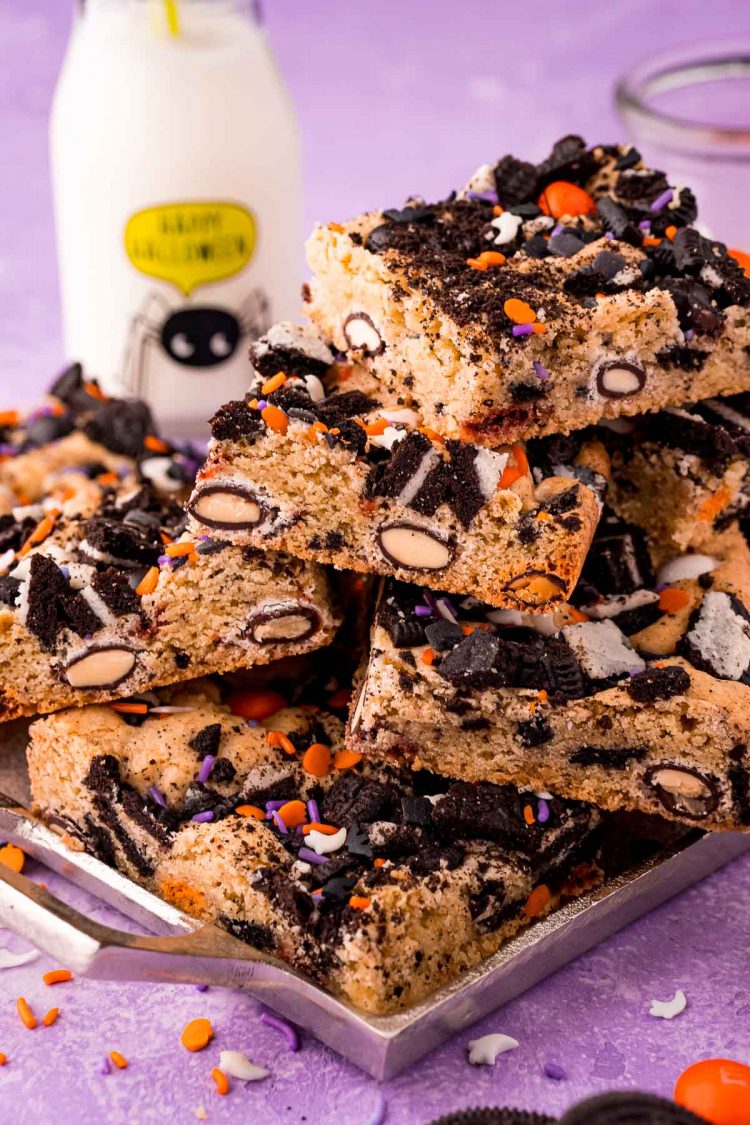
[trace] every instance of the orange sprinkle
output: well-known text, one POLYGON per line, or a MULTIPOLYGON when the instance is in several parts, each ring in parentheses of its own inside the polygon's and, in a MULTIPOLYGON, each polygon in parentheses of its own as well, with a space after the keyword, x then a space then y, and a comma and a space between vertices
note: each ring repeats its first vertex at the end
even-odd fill
POLYGON ((746 276, 750 277, 750 255, 746 252, 736 249, 731 249, 727 251, 731 257, 735 259, 744 271, 746 276))
POLYGON ((166 453, 169 449, 168 443, 155 435, 147 435, 144 439, 144 447, 151 452, 158 453, 166 453))
POLYGON ((485 271, 489 268, 502 265, 506 262, 506 257, 502 253, 495 251, 483 251, 475 258, 470 258, 466 260, 466 264, 472 268, 483 271, 485 271))
POLYGON ((379 868, 383 867, 387 861, 381 857, 376 857, 373 862, 374 867, 379 868))
POLYGON ((7 1060, 7 1056, 4 1052, 0 1052, 0 1066, 2 1066, 6 1064, 7 1060))
POLYGON ((352 693, 350 688, 343 688, 338 690, 329 697, 328 702, 328 706, 333 709, 343 709, 350 703, 352 693))
POLYGON ((434 662, 436 654, 434 650, 430 647, 426 647, 422 654, 422 662, 430 667, 434 662))
POLYGON ((550 900, 550 893, 548 887, 543 884, 539 884, 531 893, 524 907, 524 912, 528 918, 532 918, 539 915, 550 900))
POLYGON ((55 524, 55 516, 51 514, 42 519, 33 531, 18 553, 19 557, 23 557, 30 551, 32 547, 42 542, 47 538, 54 528, 55 524))
POLYGON ((17 1011, 20 1018, 28 1030, 33 1030, 38 1026, 38 1022, 24 997, 17 998, 17 1011))
POLYGON ((305 803, 300 800, 292 800, 287 802, 278 809, 278 815, 284 823, 286 827, 296 827, 302 825, 307 818, 307 812, 305 803))
POLYGON ((530 805, 526 805, 523 810, 523 814, 526 824, 530 826, 535 823, 535 818, 532 809, 530 805))
POLYGON ((335 835, 340 829, 324 823, 318 822, 311 822, 311 823, 303 825, 303 834, 306 835, 312 831, 316 831, 324 835, 335 835))
POLYGON ((589 194, 582 188, 568 181, 561 180, 551 183, 546 187, 537 200, 537 204, 545 214, 556 219, 566 216, 573 216, 589 214, 595 210, 595 203, 589 194))
POLYGON ((286 434, 288 426, 288 416, 281 410, 272 404, 268 404, 261 413, 262 419, 268 428, 282 435, 286 434))
POLYGON ((227 1076, 220 1068, 213 1068, 211 1071, 211 1076, 216 1086, 216 1091, 218 1095, 225 1096, 230 1092, 231 1087, 227 1076))
POLYGON ((124 1056, 119 1052, 115 1050, 109 1051, 109 1058, 114 1065, 119 1069, 127 1069, 128 1063, 124 1056))
POLYGON ((249 689, 235 692, 229 696, 227 703, 232 714, 248 719, 259 721, 269 718, 287 705, 284 697, 277 692, 269 689, 249 689))
POLYGON ((445 440, 443 436, 439 434, 434 430, 430 428, 422 426, 417 427, 418 431, 429 439, 429 440, 443 444, 445 440))
POLYGON ((135 593, 141 597, 153 593, 157 584, 159 576, 159 568, 153 565, 146 573, 136 588, 135 593))
POLYGON ((505 209, 501 205, 497 204, 493 206, 492 210, 494 217, 498 217, 503 214, 505 209))
POLYGON ((548 330, 547 324, 543 322, 535 322, 532 327, 532 333, 538 335, 546 334, 548 330))
POLYGON ((268 744, 274 747, 283 749, 285 753, 291 756, 295 756, 297 752, 294 745, 288 737, 283 732, 277 731, 269 731, 267 738, 268 744))
POLYGON ((251 398, 246 404, 249 409, 257 409, 258 402, 258 398, 251 398))
POLYGON ((84 382, 83 389, 87 394, 101 402, 106 402, 108 399, 95 380, 84 382))
POLYGON ((345 228, 340 224, 336 222, 330 222, 328 225, 329 229, 337 233, 345 233, 345 228))
POLYGON ((498 487, 501 489, 509 489, 513 483, 520 479, 522 474, 513 466, 507 465, 500 479, 498 487))
POLYGON ((548 692, 544 689, 540 689, 538 692, 538 697, 541 702, 547 702, 549 697, 548 692))
POLYGON ((0 412, 0 426, 5 427, 9 427, 17 425, 21 421, 21 416, 19 412, 14 410, 0 412))
POLYGON ((669 613, 677 612, 689 604, 690 600, 689 594, 685 590, 675 587, 667 587, 660 592, 659 599, 659 608, 662 612, 669 613))
POLYGON ((199 1051, 205 1048, 213 1037, 214 1033, 212 1026, 209 1020, 204 1018, 197 1018, 189 1022, 183 1030, 180 1041, 187 1050, 193 1052, 199 1051))
POLYGON ((56 1021, 61 1010, 57 1007, 53 1007, 46 1013, 42 1020, 42 1023, 44 1027, 52 1026, 56 1021))
POLYGON ((523 445, 519 444, 515 444, 512 448, 511 453, 517 467, 521 475, 527 475, 529 472, 529 465, 523 445))
POLYGON ((574 607, 569 605, 566 610, 574 622, 583 622, 589 620, 586 614, 583 613, 574 607))
POLYGON ((364 426, 365 432, 370 436, 378 436, 383 434, 389 423, 383 417, 375 421, 364 426))
POLYGON ((42 978, 45 984, 49 986, 73 980, 73 973, 68 969, 50 970, 44 974, 42 978))
POLYGON ((166 545, 164 553, 171 558, 186 556, 195 552, 196 548, 194 541, 183 541, 166 545))
POLYGON ((25 854, 18 846, 11 844, 6 844, 0 848, 0 863, 9 868, 17 873, 21 873, 23 869, 25 860, 25 854))
POLYGON ((262 394, 265 396, 270 394, 281 387, 286 381, 287 377, 285 373, 280 370, 278 373, 270 378, 262 385, 261 390, 262 394))
POLYGON ((370 907, 372 901, 369 897, 354 895, 349 898, 349 906, 354 909, 360 910, 364 910, 370 907))
POLYGON ((341 770, 345 770, 355 767, 361 760, 362 754, 346 749, 341 749, 335 756, 333 762, 334 768, 341 770))
POLYGON ((112 471, 103 473, 96 477, 96 482, 103 487, 118 485, 120 478, 112 471))
POLYGON ((319 778, 326 777, 330 769, 331 755, 330 748, 324 744, 320 743, 313 743, 304 753, 302 759, 302 767, 306 773, 319 778))
POLYGON ((537 314, 528 303, 517 298, 510 298, 505 301, 503 306, 505 314, 516 324, 530 324, 537 320, 537 314))
POLYGON ((666 227, 665 232, 666 237, 671 241, 673 240, 677 232, 677 227, 674 225, 670 225, 666 227))
POLYGON ((661 245, 663 240, 659 237, 651 236, 644 236, 642 244, 645 247, 653 247, 661 245))
POLYGON ((265 820, 265 812, 257 806, 249 804, 244 804, 236 807, 235 812, 244 817, 249 817, 261 820, 265 820))
POLYGON ((132 714, 148 714, 148 704, 140 702, 117 701, 109 704, 110 709, 119 713, 132 714))
POLYGON ((732 498, 731 491, 727 484, 722 484, 713 495, 711 495, 698 507, 697 516, 699 520, 707 522, 712 522, 716 517, 730 502, 732 498))

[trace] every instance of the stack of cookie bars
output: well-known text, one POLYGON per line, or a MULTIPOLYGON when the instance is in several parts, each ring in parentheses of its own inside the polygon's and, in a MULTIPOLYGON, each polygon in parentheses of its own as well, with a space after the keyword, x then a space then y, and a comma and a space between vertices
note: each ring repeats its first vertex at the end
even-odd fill
MULTIPOLYGON (((125 462, 86 474, 85 504, 57 461, 22 507, 13 478, 5 527, 3 690, 4 716, 57 711, 32 725, 29 762, 36 806, 70 838, 180 906, 284 957, 360 1007, 383 1013, 412 1003, 492 952, 515 930, 601 879, 629 840, 699 826, 718 831, 750 829, 750 557, 741 522, 750 497, 750 285, 743 257, 697 231, 694 194, 644 165, 633 147, 596 146, 570 136, 537 165, 508 156, 481 168, 457 195, 318 227, 308 245, 313 280, 303 293, 309 326, 279 324, 252 346, 248 395, 216 410, 208 455, 183 510, 178 504, 186 455, 159 438, 142 404, 102 403, 78 370, 54 389, 52 415, 71 428, 34 451, 37 460, 70 439, 113 445, 102 416, 130 420, 125 462), (193 679, 265 664, 243 678, 193 679)), ((12 421, 6 447, 25 450, 29 423, 12 421)))

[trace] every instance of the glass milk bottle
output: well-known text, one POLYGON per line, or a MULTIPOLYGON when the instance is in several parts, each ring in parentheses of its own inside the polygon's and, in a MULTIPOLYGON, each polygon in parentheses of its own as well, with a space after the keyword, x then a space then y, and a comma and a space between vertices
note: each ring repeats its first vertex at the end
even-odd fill
POLYGON ((302 261, 300 151, 294 112, 252 4, 236 0, 87 0, 78 13, 56 92, 51 119, 51 153, 66 358, 80 361, 107 393, 147 398, 166 432, 199 434, 219 404, 242 395, 249 381, 247 344, 273 321, 297 315, 302 261))

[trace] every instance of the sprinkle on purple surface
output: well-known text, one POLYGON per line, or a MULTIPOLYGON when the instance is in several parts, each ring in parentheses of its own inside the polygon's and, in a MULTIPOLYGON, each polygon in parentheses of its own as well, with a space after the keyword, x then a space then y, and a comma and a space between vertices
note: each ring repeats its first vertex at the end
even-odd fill
POLYGON ((267 400, 263 399, 258 400, 257 409, 261 411, 265 409, 268 405, 267 400))
POLYGON ((109 1059, 106 1055, 102 1062, 99 1072, 102 1075, 107 1075, 111 1073, 111 1064, 109 1059))
POLYGON ((149 788, 148 793, 152 800, 166 810, 168 806, 164 793, 155 785, 153 785, 149 788))
POLYGON ((385 1119, 387 1110, 387 1103, 383 1094, 379 1089, 376 1089, 376 1102, 371 1115, 367 1120, 366 1125, 382 1125, 385 1119))
POLYGON ((533 369, 538 378, 542 380, 546 380, 551 377, 549 370, 537 361, 533 361, 533 369))
POLYGON ((206 754, 201 764, 197 777, 197 780, 204 785, 208 780, 216 760, 214 755, 206 754))
POLYGON ((563 1068, 557 1064, 552 1062, 548 1062, 544 1064, 543 1072, 545 1076, 556 1081, 560 1081, 566 1079, 566 1074, 563 1068))
POLYGON ((207 991, 209 986, 206 984, 195 984, 195 988, 197 991, 202 993, 207 991))
POLYGON ((518 337, 530 335, 533 333, 533 324, 529 323, 530 324, 513 325, 512 334, 514 337, 518 337))
POLYGON ((211 810, 205 810, 194 815, 191 819, 193 822, 202 823, 206 823, 212 821, 214 818, 214 812, 211 810))
POLYGON ((651 203, 650 208, 650 212, 657 212, 661 210, 673 200, 673 188, 668 188, 651 203))
POLYGON ((307 803, 308 816, 311 823, 320 823, 320 814, 318 804, 314 799, 310 799, 307 803))
POLYGON ((267 1012, 263 1012, 260 1017, 260 1022, 280 1032, 286 1040, 290 1050, 294 1052, 298 1051, 300 1046, 299 1036, 294 1028, 285 1021, 267 1012))
POLYGON ((287 827, 279 814, 277 810, 272 810, 272 818, 277 827, 282 834, 287 834, 288 832, 287 827))
POLYGON ((414 614, 419 617, 428 617, 432 615, 432 611, 430 607, 425 605, 417 604, 414 609, 414 614))
POLYGON ((540 823, 545 823, 549 820, 550 812, 548 803, 543 799, 539 799, 537 811, 537 821, 540 823))
POLYGON ((304 847, 299 849, 298 855, 299 859, 312 864, 317 864, 319 865, 328 862, 328 857, 324 855, 320 855, 311 849, 304 847))

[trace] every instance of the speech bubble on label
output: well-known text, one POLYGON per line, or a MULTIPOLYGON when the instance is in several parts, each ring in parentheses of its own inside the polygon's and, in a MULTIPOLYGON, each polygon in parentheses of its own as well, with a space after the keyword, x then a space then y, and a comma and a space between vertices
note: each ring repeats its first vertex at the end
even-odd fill
POLYGON ((126 225, 124 235, 125 251, 130 262, 140 273, 171 283, 187 297, 197 287, 219 281, 237 274, 249 263, 256 246, 256 222, 250 211, 240 204, 220 201, 196 201, 161 205, 147 208, 131 216, 126 225))

